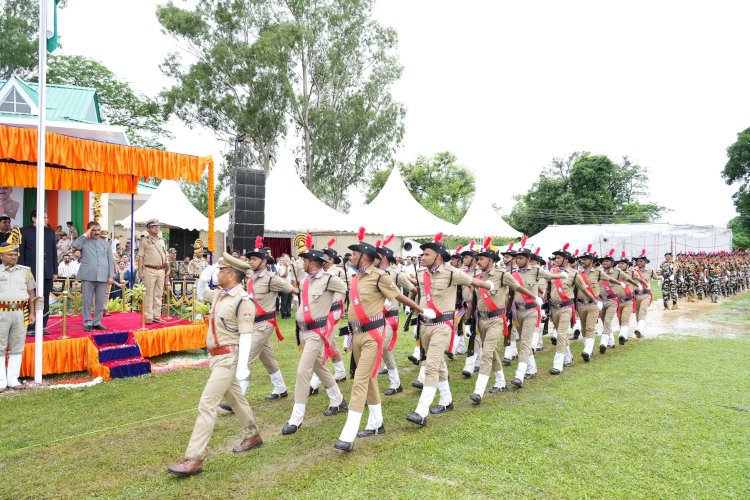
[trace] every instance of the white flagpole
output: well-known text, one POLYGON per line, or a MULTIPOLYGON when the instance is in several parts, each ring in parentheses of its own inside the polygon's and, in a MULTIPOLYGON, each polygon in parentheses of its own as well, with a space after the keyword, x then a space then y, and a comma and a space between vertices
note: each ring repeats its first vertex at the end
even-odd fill
MULTIPOLYGON (((39 4, 39 76, 38 97, 39 113, 38 136, 37 181, 37 199, 36 208, 37 212, 36 225, 36 268, 35 272, 37 295, 41 300, 44 296, 44 246, 45 212, 45 177, 46 155, 46 130, 45 126, 46 104, 46 66, 47 46, 46 42, 47 24, 47 0, 41 0, 39 4)), ((34 381, 42 384, 43 364, 43 308, 37 306, 35 313, 35 338, 34 381)))

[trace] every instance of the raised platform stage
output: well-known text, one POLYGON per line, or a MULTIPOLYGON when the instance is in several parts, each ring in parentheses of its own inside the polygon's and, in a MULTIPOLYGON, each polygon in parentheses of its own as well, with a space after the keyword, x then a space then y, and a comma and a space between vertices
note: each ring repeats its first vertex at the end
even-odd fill
MULTIPOLYGON (((43 353, 43 375, 86 371, 93 376, 101 376, 106 379, 150 373, 150 363, 145 359, 165 353, 205 347, 207 325, 203 322, 194 324, 180 319, 164 319, 168 323, 147 325, 145 330, 141 331, 141 313, 121 313, 113 312, 111 316, 102 318, 102 324, 107 327, 107 331, 84 332, 81 315, 67 317, 67 339, 62 339, 62 322, 60 317, 51 317, 47 329, 53 334, 44 336, 43 353)), ((28 377, 34 375, 34 337, 27 337, 20 376, 28 377)))

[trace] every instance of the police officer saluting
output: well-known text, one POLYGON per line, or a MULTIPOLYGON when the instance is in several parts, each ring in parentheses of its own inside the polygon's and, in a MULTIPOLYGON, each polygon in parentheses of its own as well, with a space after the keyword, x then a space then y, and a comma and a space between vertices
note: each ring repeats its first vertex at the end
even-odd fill
POLYGON ((205 451, 215 423, 217 408, 222 397, 226 397, 241 423, 243 441, 232 450, 237 453, 248 451, 263 444, 252 412, 240 385, 249 378, 248 360, 251 348, 251 337, 256 310, 252 299, 243 289, 241 284, 249 267, 247 264, 225 252, 219 263, 218 288, 205 292, 203 299, 212 302, 207 336, 210 376, 202 394, 198 408, 199 413, 183 461, 176 465, 169 467, 168 472, 178 476, 190 476, 202 471, 205 451))
POLYGON ((347 313, 349 333, 352 337, 352 350, 356 367, 347 420, 339 438, 334 444, 335 448, 344 451, 352 451, 355 437, 366 437, 385 433, 379 389, 376 379, 380 364, 385 336, 385 326, 384 311, 386 301, 399 301, 421 314, 425 311, 413 301, 402 295, 388 273, 372 264, 381 259, 376 247, 363 241, 365 229, 361 227, 358 235, 359 243, 348 247, 352 251, 351 264, 357 269, 357 273, 352 277, 349 308, 347 313), (366 402, 370 414, 364 431, 357 433, 366 402))

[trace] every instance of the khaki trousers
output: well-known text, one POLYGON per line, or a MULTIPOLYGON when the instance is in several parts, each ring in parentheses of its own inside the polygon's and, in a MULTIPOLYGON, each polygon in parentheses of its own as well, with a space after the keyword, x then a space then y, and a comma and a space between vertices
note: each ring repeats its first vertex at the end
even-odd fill
POLYGON ((596 336, 596 326, 599 316, 596 304, 583 305, 578 303, 577 308, 577 314, 580 319, 583 336, 585 338, 589 338, 594 339, 596 336))
POLYGON ((636 317, 637 321, 646 320, 647 316, 647 309, 650 304, 651 300, 651 296, 647 294, 643 294, 639 295, 636 295, 637 315, 636 317))
POLYGON ((631 298, 631 301, 623 302, 620 303, 619 311, 620 315, 619 323, 621 327, 624 326, 629 326, 630 318, 633 312, 633 304, 632 300, 636 300, 631 298))
MULTIPOLYGON (((7 348, 9 355, 19 354, 23 354, 25 343, 25 339, 27 328, 24 324, 24 315, 22 311, 2 311, 0 314, 0 357, 5 357, 7 348)), ((1 366, 0 369, 5 370, 5 366, 1 366)))
POLYGON ((444 352, 448 349, 452 335, 452 328, 447 324, 439 324, 437 325, 420 325, 420 340, 422 347, 426 354, 424 387, 428 387, 437 388, 438 381, 448 381, 448 372, 444 357, 444 352))
POLYGON ((228 354, 209 357, 210 376, 199 401, 198 410, 198 416, 184 458, 195 459, 203 459, 216 419, 216 410, 222 397, 226 398, 240 421, 243 439, 259 433, 252 411, 238 382, 235 377, 238 360, 238 352, 228 354))
POLYGON ((248 367, 252 372, 252 365, 256 360, 260 360, 269 374, 277 372, 280 368, 278 363, 273 354, 270 340, 272 333, 275 339, 275 330, 272 324, 266 322, 254 325, 254 328, 251 334, 251 348, 248 360, 248 367))
POLYGON ((165 283, 165 271, 146 268, 143 269, 143 282, 146 289, 144 296, 144 313, 146 321, 154 321, 152 319, 161 317, 162 303, 162 299, 165 283))
MULTIPOLYGON (((311 332, 300 332, 300 342, 302 349, 301 355, 297 370, 295 390, 295 403, 300 404, 306 404, 309 396, 310 385, 310 381, 313 371, 320 379, 324 387, 328 389, 336 385, 335 381, 329 370, 325 367, 322 361, 325 349, 325 345, 321 337, 317 333, 311 332)), ((329 341, 335 340, 329 334, 329 341)))
POLYGON ((499 371, 503 369, 501 356, 498 351, 498 347, 501 339, 504 339, 503 332, 503 323, 505 320, 502 316, 497 318, 479 319, 477 327, 478 331, 477 339, 481 337, 481 344, 483 347, 479 373, 485 375, 491 375, 491 373, 499 371))
POLYGON ((524 310, 518 307, 514 321, 516 324, 521 342, 521 346, 519 350, 518 359, 519 363, 527 363, 532 353, 532 348, 531 343, 538 319, 538 313, 537 309, 524 310))
POLYGON ((566 307, 559 308, 551 307, 551 321, 552 321, 557 333, 556 353, 566 353, 570 343, 568 336, 572 317, 572 311, 570 306, 564 306, 566 307))
MULTIPOLYGON (((353 334, 352 343, 352 348, 356 366, 351 393, 351 398, 349 404, 349 410, 360 413, 364 411, 365 405, 375 405, 381 403, 381 399, 378 385, 376 379, 371 376, 374 369, 379 347, 378 343, 373 339, 369 333, 353 334)), ((381 331, 377 333, 380 335, 381 331)))
POLYGON ((393 352, 387 349, 391 342, 393 338, 394 334, 393 330, 389 323, 386 320, 385 329, 386 335, 383 344, 382 353, 383 363, 388 370, 392 370, 397 369, 397 366, 393 352))
POLYGON ((608 300, 603 303, 602 315, 603 325, 603 335, 612 335, 613 328, 612 327, 612 323, 618 311, 618 303, 613 300, 608 300))

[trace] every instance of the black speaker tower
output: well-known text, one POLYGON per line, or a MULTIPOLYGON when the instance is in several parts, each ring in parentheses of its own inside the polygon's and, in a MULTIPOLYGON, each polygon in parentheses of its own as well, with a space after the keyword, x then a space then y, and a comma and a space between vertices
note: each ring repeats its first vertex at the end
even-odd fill
POLYGON ((266 180, 264 170, 239 168, 232 172, 230 179, 230 187, 229 191, 230 201, 229 224, 227 236, 227 245, 232 251, 236 251, 241 254, 253 249, 256 236, 264 236, 265 188, 266 180))

